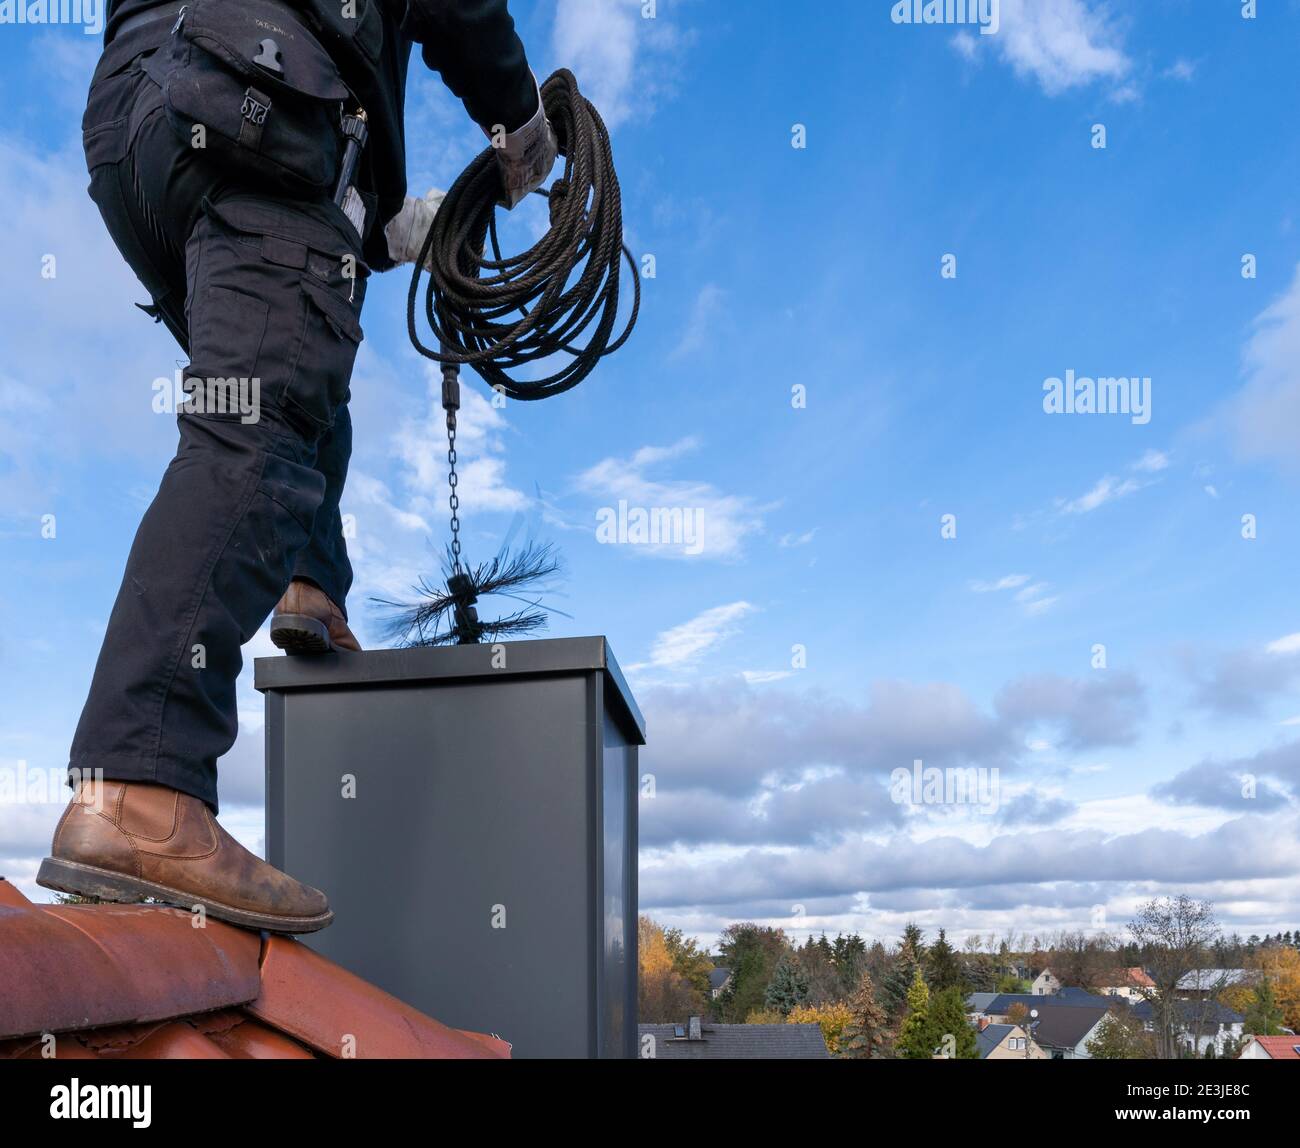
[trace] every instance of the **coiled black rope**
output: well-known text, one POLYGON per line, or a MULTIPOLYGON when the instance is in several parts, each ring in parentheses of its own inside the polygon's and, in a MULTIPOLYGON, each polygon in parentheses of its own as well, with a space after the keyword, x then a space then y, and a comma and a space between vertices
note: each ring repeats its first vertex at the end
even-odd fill
POLYGON ((536 400, 566 391, 585 379, 600 359, 622 346, 630 334, 639 312, 640 287, 636 264, 622 240, 621 196, 607 131, 595 107, 581 95, 572 72, 559 68, 541 87, 543 103, 565 161, 563 176, 544 194, 549 200, 550 230, 532 247, 518 256, 502 258, 494 216, 502 192, 492 147, 481 152, 446 193, 416 260, 408 297, 408 332, 418 352, 443 364, 470 365, 491 386, 513 399, 536 400), (630 266, 634 292, 631 312, 622 333, 611 342, 619 303, 621 259, 630 266), (427 261, 432 267, 425 300, 425 317, 437 340, 437 349, 422 344, 415 326, 419 281, 427 261), (536 379, 516 378, 507 372, 562 352, 572 359, 555 373, 536 379), (490 238, 493 258, 484 258, 486 238, 490 238))

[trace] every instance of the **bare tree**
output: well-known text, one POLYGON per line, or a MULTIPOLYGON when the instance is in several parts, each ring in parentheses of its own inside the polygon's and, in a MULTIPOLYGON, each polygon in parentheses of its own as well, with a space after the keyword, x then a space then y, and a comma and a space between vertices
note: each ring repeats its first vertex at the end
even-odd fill
POLYGON ((1104 986, 1116 964, 1113 939, 1104 933, 1090 935, 1082 931, 1062 931, 1052 940, 1047 959, 1050 967, 1063 985, 1075 986, 1093 993, 1104 986))
POLYGON ((1138 990, 1151 1006, 1157 1056, 1162 1059, 1176 1059, 1178 1055, 1178 1034, 1187 1004, 1177 998, 1177 985, 1183 977, 1207 964, 1207 954, 1221 934, 1211 901, 1195 901, 1185 894, 1174 898, 1153 899, 1141 906, 1129 927, 1154 985, 1138 990))

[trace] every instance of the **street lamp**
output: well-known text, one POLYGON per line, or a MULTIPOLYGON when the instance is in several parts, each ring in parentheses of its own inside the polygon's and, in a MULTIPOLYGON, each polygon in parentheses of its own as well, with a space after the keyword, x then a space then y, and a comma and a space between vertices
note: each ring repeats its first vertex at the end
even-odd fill
POLYGON ((1033 1031, 1038 1022, 1039 1011, 1035 1008, 1030 1010, 1029 1015, 1031 1019, 1029 1023, 1025 1026, 1026 1037, 1025 1044, 1025 1058, 1030 1059, 1029 1049, 1029 1045, 1032 1041, 1033 1031))

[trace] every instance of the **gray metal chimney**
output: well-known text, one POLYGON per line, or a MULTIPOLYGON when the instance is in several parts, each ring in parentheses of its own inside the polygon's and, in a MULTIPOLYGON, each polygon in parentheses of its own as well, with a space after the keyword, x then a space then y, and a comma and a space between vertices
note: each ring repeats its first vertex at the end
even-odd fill
POLYGON ((305 939, 308 945, 447 1025, 503 1036, 517 1057, 635 1057, 637 1034, 637 749, 645 740, 642 716, 603 637, 257 659, 254 684, 266 698, 268 861, 326 892, 336 915, 333 925, 305 939))
POLYGON ((688 1039, 692 1041, 698 1041, 703 1039, 702 1035, 701 1016, 690 1016, 688 1022, 688 1039))

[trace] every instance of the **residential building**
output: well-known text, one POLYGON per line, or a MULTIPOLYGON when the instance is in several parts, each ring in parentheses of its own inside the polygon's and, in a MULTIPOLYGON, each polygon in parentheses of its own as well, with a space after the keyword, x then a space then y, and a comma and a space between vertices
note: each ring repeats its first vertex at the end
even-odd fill
POLYGON ((1110 982, 1099 989, 1100 994, 1121 998, 1134 1003, 1147 999, 1143 990, 1151 990, 1156 987, 1149 975, 1140 967, 1121 968, 1106 979, 1110 982))
POLYGON ((1250 1036, 1238 1058, 1243 1059, 1300 1060, 1300 1037, 1293 1034, 1276 1036, 1250 1036))
POLYGON ((1063 986, 1060 980, 1053 974, 1049 968, 1044 968, 1031 984, 1030 994, 1036 996, 1049 996, 1057 994, 1063 986))
MULTIPOLYGON (((1224 1056, 1243 1036, 1244 1015, 1212 1000, 1200 999, 1180 999, 1173 1002, 1179 1043, 1184 1050, 1203 1056, 1212 1051, 1214 1056, 1224 1056)), ((1152 1001, 1141 1001, 1133 1006, 1133 1015, 1143 1022, 1144 1028, 1149 1032, 1154 1031, 1155 1010, 1152 1001)))
POLYGON ((1043 1002, 1035 1006, 1038 1016, 1025 1022, 1032 1037, 1051 1059, 1092 1059, 1085 1045, 1096 1035, 1097 1029, 1109 1011, 1107 1006, 1060 1004, 1043 1002))
POLYGON ((638 1026, 640 1056, 644 1059, 679 1060, 791 1059, 829 1059, 830 1055, 819 1024, 704 1024, 700 1017, 691 1017, 685 1025, 661 1024, 642 1024, 638 1026))
POLYGON ((717 999, 726 988, 731 979, 731 969, 724 967, 714 967, 709 974, 709 993, 710 999, 717 999))
POLYGON ((973 1019, 984 1016, 997 1023, 1006 1023, 1012 1007, 1018 1003, 1028 1010, 1045 1005, 1064 1007, 1107 1008, 1114 1003, 1112 998, 1096 995, 1074 987, 1064 987, 1055 995, 1046 997, 1029 994, 970 994, 966 1001, 967 1013, 973 1019))
POLYGON ((1017 1025, 991 1023, 984 1017, 977 1026, 976 1041, 980 1059, 1000 1060, 1007 1059, 1046 1059, 1048 1054, 1017 1025))
POLYGON ((1253 984, 1258 975, 1252 970, 1237 968, 1208 968, 1194 970, 1181 977, 1176 984, 1176 994, 1192 999, 1210 999, 1226 988, 1242 984, 1253 984))

